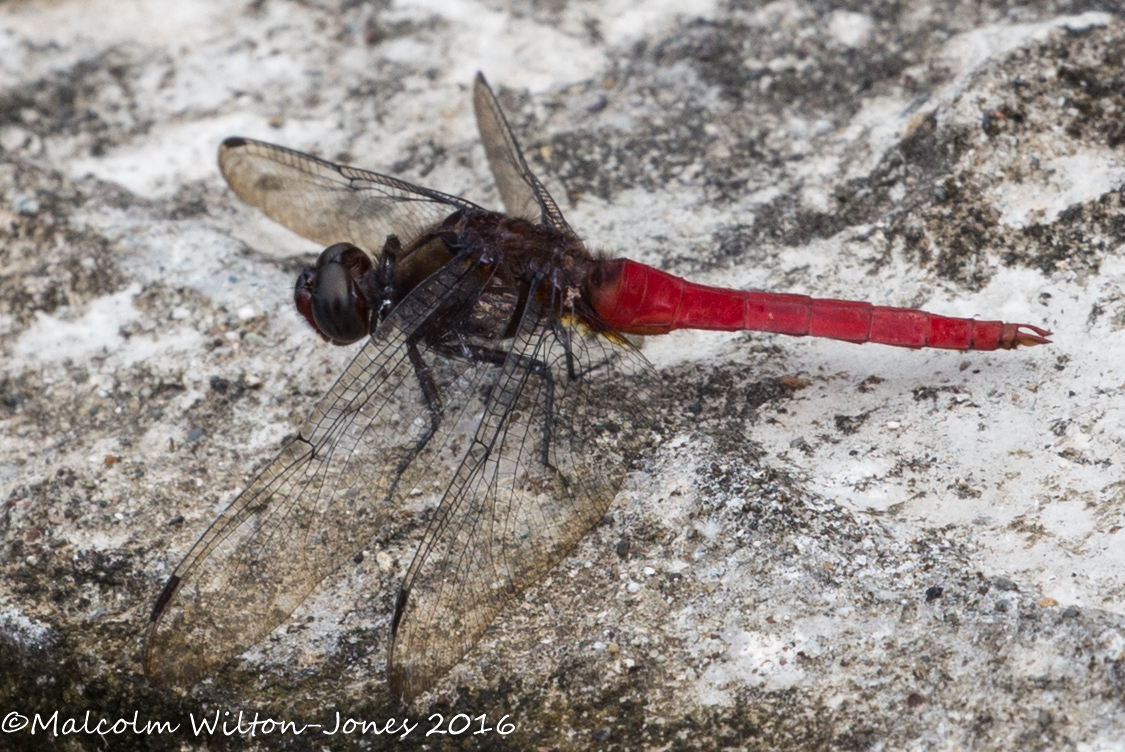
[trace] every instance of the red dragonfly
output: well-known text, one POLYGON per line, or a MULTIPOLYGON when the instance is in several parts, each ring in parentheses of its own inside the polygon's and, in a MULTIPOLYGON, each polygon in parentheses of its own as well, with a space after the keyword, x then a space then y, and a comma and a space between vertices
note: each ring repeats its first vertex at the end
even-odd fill
POLYGON ((469 651, 505 604, 555 566, 605 513, 631 464, 653 435, 645 407, 659 380, 626 335, 662 333, 681 328, 764 331, 911 347, 990 350, 1048 343, 1049 332, 1036 326, 940 316, 922 311, 855 302, 701 286, 632 260, 601 260, 589 252, 528 166, 485 78, 477 75, 473 102, 485 151, 507 214, 493 212, 461 198, 247 138, 228 138, 219 149, 219 165, 232 190, 244 201, 307 238, 328 246, 296 282, 296 307, 323 339, 340 346, 364 340, 355 358, 293 440, 209 527, 169 578, 152 611, 144 653, 145 672, 152 680, 187 685, 207 677, 283 623, 320 582, 364 550, 377 546, 376 537, 414 489, 444 488, 396 597, 387 666, 392 695, 409 700, 430 687, 469 651))

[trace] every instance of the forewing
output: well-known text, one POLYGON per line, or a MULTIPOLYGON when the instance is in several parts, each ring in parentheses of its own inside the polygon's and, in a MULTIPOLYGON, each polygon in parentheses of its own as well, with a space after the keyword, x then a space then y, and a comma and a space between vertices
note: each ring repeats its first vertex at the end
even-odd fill
POLYGON ((550 225, 568 232, 569 228, 558 206, 545 188, 530 170, 496 98, 482 74, 478 72, 474 86, 474 107, 483 144, 501 198, 509 214, 534 222, 550 225))
POLYGON ((457 209, 480 209, 472 202, 377 173, 337 164, 280 146, 241 137, 225 139, 219 150, 219 166, 230 187, 243 201, 260 209, 268 216, 301 235, 322 245, 349 242, 374 254, 381 250, 388 235, 397 235, 404 246, 457 209))
MULTIPOLYGON (((157 602, 146 635, 144 671, 152 680, 186 686, 215 672, 224 662, 255 644, 289 616, 319 582, 365 547, 400 500, 429 471, 438 451, 450 444, 457 421, 447 421, 420 452, 420 440, 431 426, 433 412, 419 384, 418 372, 410 356, 410 345, 437 310, 456 318, 470 308, 489 278, 472 259, 460 258, 448 264, 420 285, 388 316, 321 402, 300 433, 207 530, 176 569, 157 602)), ((438 375, 450 391, 488 392, 487 378, 498 368, 475 368, 464 362, 461 369, 438 375)))
POLYGON ((605 513, 637 455, 648 442, 653 424, 647 408, 658 385, 651 368, 629 345, 556 323, 555 327, 533 300, 517 333, 476 432, 417 552, 396 603, 388 665, 392 693, 407 700, 426 690, 468 652, 505 604, 558 564, 605 513))

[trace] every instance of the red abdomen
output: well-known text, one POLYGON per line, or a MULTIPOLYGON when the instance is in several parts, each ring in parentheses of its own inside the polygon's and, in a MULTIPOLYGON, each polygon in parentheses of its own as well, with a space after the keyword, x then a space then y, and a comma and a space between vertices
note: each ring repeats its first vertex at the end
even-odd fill
POLYGON ((990 350, 1049 343, 1047 330, 1029 325, 939 316, 921 310, 879 306, 864 302, 812 298, 808 296, 733 290, 699 285, 651 267, 625 259, 594 263, 586 283, 586 299, 607 325, 623 333, 657 334, 683 328, 728 331, 755 330, 793 335, 826 337, 859 343, 872 342, 903 347, 990 350))

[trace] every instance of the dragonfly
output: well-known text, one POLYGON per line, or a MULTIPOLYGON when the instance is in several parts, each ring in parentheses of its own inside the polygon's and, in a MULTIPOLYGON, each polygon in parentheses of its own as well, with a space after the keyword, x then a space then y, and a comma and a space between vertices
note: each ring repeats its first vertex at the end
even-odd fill
POLYGON ((590 252, 529 166, 485 77, 476 75, 472 100, 484 150, 506 213, 495 212, 459 197, 248 138, 228 137, 218 151, 221 172, 238 198, 326 249, 295 283, 295 306, 317 334, 335 346, 363 342, 351 362, 292 439, 205 531, 170 576, 153 607, 145 635, 144 670, 153 682, 188 686, 214 674, 286 621, 324 580, 371 547, 412 496, 431 490, 436 501, 394 600, 386 667, 391 696, 407 702, 429 689, 466 655, 506 605, 553 569, 601 518, 655 435, 649 408, 661 384, 633 337, 687 328, 726 331, 751 330, 916 348, 991 350, 1046 344, 1051 332, 1031 325, 948 317, 913 309, 701 285, 629 259, 606 259, 590 252))

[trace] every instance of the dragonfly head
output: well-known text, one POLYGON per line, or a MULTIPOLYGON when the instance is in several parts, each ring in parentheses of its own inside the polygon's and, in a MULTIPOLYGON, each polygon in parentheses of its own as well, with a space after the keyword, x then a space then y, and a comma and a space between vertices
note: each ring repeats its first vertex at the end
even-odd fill
POLYGON ((314 268, 305 268, 298 279, 295 291, 295 301, 298 310, 315 330, 326 340, 338 345, 348 345, 368 335, 371 327, 372 303, 377 296, 374 291, 372 275, 373 263, 367 254, 356 246, 346 243, 339 243, 325 249, 320 255, 314 268))

